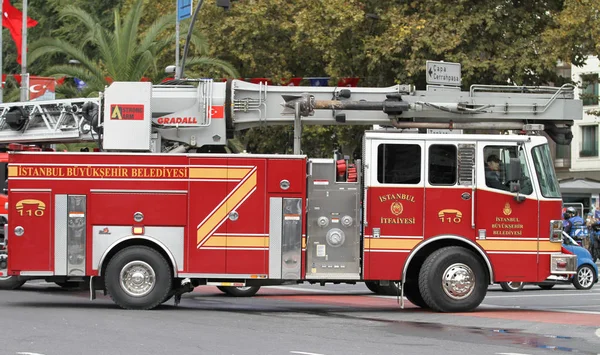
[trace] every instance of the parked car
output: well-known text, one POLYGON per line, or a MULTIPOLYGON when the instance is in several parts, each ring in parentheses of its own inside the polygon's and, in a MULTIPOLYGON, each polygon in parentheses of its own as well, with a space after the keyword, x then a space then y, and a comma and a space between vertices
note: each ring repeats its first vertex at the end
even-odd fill
MULTIPOLYGON (((571 237, 563 232, 563 240, 562 244, 565 249, 577 256, 577 273, 574 275, 552 275, 543 282, 534 284, 543 289, 548 290, 552 288, 557 284, 567 284, 571 283, 578 289, 583 290, 587 290, 592 288, 594 284, 598 282, 598 267, 595 263, 588 249, 581 246, 571 237)), ((521 291, 525 283, 521 282, 501 282, 500 285, 503 290, 507 292, 516 292, 521 291)))

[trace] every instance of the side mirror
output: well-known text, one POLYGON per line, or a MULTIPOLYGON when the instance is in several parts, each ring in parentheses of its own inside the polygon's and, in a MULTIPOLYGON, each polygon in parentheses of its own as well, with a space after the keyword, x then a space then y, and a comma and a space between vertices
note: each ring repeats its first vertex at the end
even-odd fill
POLYGON ((509 182, 517 182, 520 180, 522 172, 521 169, 521 164, 519 159, 517 158, 510 158, 509 166, 508 167, 506 176, 506 180, 509 182))
POLYGON ((521 189, 520 182, 522 171, 520 159, 516 158, 511 158, 509 164, 507 171, 506 178, 509 184, 509 191, 517 194, 514 199, 519 203, 524 201, 525 197, 519 194, 521 189))

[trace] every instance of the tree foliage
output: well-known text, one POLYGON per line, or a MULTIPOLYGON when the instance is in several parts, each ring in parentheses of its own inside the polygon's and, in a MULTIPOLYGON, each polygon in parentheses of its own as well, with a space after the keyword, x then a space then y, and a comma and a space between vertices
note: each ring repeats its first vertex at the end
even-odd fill
MULTIPOLYGON (((58 38, 43 38, 31 44, 30 62, 49 54, 60 53, 78 61, 81 65, 55 65, 45 70, 44 75, 67 76, 76 77, 86 82, 87 86, 83 94, 94 93, 103 90, 104 86, 112 81, 138 81, 146 76, 153 80, 157 80, 164 76, 164 72, 157 67, 157 56, 167 49, 173 46, 175 38, 172 33, 162 36, 176 22, 173 14, 162 15, 149 25, 143 35, 138 31, 144 8, 143 0, 137 0, 123 19, 117 10, 113 11, 114 22, 112 31, 107 30, 97 18, 80 8, 72 6, 67 6, 59 12, 60 18, 72 18, 77 20, 86 30, 80 40, 74 43, 58 38), (87 48, 92 48, 98 51, 98 57, 93 57, 87 53, 87 48)), ((229 74, 236 73, 235 69, 226 63, 208 58, 202 64, 215 66, 229 74)), ((196 35, 191 38, 198 45, 201 39, 196 35)))

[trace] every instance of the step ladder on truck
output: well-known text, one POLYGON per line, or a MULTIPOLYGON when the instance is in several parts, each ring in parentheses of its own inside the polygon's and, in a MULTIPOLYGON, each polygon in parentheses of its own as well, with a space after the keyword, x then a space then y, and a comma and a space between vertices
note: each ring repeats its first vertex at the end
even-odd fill
POLYGON ((99 97, 77 104, 71 128, 48 127, 22 103, 3 104, 9 111, 0 118, 0 142, 14 142, 24 135, 39 135, 45 142, 96 139, 100 152, 9 152, 5 268, 2 275, 55 282, 80 282, 89 287, 91 300, 101 291, 124 309, 151 309, 172 298, 178 303, 182 294, 202 285, 214 285, 233 296, 251 296, 264 286, 288 284, 364 283, 376 293, 398 295, 403 308, 405 296, 414 305, 446 313, 474 310, 484 298, 489 284, 507 281, 539 282, 554 274, 574 274, 577 258, 561 249, 561 198, 546 135, 559 144, 570 144, 572 123, 582 117, 582 103, 574 97, 574 87, 527 87, 474 85, 467 91, 424 91, 405 84, 386 87, 328 87, 274 86, 231 80, 224 82, 202 79, 178 81, 167 86, 142 82, 113 82, 99 97), (364 132, 361 158, 354 161, 338 156, 316 160, 299 153, 302 125, 377 125, 394 128, 364 132), (260 126, 294 124, 294 155, 198 153, 207 147, 224 147, 235 131, 260 126), (499 130, 515 134, 447 134, 403 133, 406 128, 431 129, 499 130))

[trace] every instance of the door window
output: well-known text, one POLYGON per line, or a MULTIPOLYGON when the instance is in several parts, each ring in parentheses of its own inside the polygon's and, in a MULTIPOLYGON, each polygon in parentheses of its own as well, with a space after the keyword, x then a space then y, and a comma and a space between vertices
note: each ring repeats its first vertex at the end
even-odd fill
POLYGON ((491 188, 500 190, 509 191, 510 187, 509 183, 506 179, 506 173, 509 168, 511 158, 519 158, 521 166, 521 178, 519 179, 520 187, 520 193, 526 195, 530 195, 533 191, 530 175, 524 152, 516 146, 485 146, 484 151, 485 177, 485 185, 491 188))
POLYGON ((429 164, 428 169, 429 183, 432 185, 437 185, 448 186, 455 185, 457 181, 457 149, 455 145, 447 145, 438 144, 429 146, 429 164))
POLYGON ((421 146, 414 144, 381 144, 378 146, 377 159, 378 163, 377 172, 377 181, 382 184, 419 184, 421 181, 421 146))

